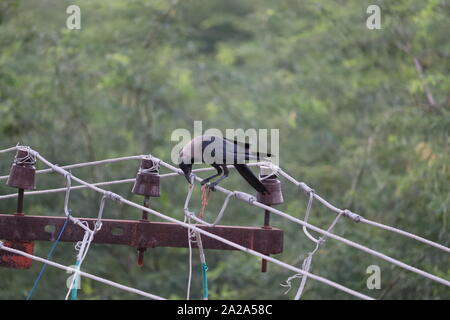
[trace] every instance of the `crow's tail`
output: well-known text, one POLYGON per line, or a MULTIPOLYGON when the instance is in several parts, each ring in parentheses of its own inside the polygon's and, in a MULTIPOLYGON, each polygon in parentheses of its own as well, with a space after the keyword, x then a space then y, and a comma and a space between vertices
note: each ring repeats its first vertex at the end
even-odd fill
POLYGON ((269 192, 266 188, 258 179, 248 167, 247 165, 243 164, 234 164, 234 166, 243 178, 257 191, 263 194, 269 194, 269 192))

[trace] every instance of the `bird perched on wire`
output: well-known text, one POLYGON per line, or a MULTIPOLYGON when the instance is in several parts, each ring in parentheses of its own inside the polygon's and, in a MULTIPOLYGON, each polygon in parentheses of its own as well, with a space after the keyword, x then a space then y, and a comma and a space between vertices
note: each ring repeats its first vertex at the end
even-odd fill
POLYGON ((246 181, 257 191, 263 194, 270 193, 257 177, 253 173, 245 163, 246 160, 258 160, 263 159, 268 160, 264 157, 271 157, 270 153, 250 152, 250 144, 217 136, 207 136, 203 135, 193 139, 184 146, 179 155, 179 167, 183 172, 188 182, 191 183, 191 175, 193 163, 205 163, 210 165, 216 169, 218 173, 204 179, 201 183, 202 185, 207 184, 212 189, 224 179, 228 177, 229 173, 227 165, 232 164, 246 181), (210 180, 217 177, 220 177, 215 181, 210 184, 210 180))

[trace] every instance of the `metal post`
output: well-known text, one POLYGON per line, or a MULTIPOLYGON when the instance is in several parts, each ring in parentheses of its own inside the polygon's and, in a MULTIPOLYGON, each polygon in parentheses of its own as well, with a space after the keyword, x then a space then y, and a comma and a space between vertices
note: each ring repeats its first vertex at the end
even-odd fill
MULTIPOLYGON (((262 203, 268 206, 275 205, 283 203, 283 199, 281 187, 281 183, 273 173, 271 169, 262 165, 260 168, 260 180, 269 192, 265 194, 259 193, 257 195, 257 200, 262 203)), ((264 215, 264 222, 263 229, 271 229, 270 222, 270 212, 267 210, 265 210, 264 215)), ((262 259, 261 264, 261 272, 267 272, 267 260, 262 259)))
POLYGON ((17 208, 16 214, 23 214, 24 212, 24 190, 23 188, 19 188, 18 191, 17 208))
MULTIPOLYGON (((139 267, 143 267, 144 265, 144 256, 146 249, 147 248, 138 248, 138 255, 137 264, 139 267)), ((139 221, 146 222, 150 222, 148 216, 148 212, 143 210, 142 213, 142 219, 139 221)), ((144 207, 149 208, 150 197, 148 196, 144 196, 144 201, 143 205, 144 207)))

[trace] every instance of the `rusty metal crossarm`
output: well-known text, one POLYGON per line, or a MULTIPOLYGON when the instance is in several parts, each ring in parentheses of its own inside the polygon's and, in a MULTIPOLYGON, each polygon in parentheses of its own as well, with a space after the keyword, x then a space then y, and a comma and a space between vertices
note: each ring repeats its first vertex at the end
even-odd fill
MULTIPOLYGON (((141 248, 170 247, 188 248, 187 234, 188 230, 184 227, 175 223, 161 222, 151 222, 135 220, 102 219, 102 229, 95 236, 93 242, 101 244, 127 245, 132 247, 141 248)), ((66 217, 18 215, 0 214, 0 239, 15 241, 54 241, 66 220, 66 217)), ((213 227, 196 225, 200 228, 231 241, 264 254, 274 254, 281 253, 283 249, 283 231, 277 228, 267 229, 256 227, 228 226, 217 226, 213 227)), ((76 242, 82 240, 85 231, 69 222, 60 240, 66 242, 76 242)), ((232 250, 236 249, 217 240, 204 236, 202 240, 204 249, 232 250)), ((80 221, 87 221, 92 229, 96 218, 84 218, 80 221)))

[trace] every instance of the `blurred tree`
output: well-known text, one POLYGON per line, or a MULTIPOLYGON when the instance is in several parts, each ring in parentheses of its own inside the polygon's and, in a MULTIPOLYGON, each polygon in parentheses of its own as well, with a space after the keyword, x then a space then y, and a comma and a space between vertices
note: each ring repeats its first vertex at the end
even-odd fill
MULTIPOLYGON (((449 244, 449 127, 450 83, 449 2, 444 0, 351 1, 194 1, 94 0, 61 1, 3 0, 0 4, 0 148, 8 147, 19 142, 31 146, 56 163, 65 164, 130 154, 151 153, 168 161, 173 144, 170 134, 176 128, 192 128, 194 120, 203 120, 203 128, 280 128, 281 165, 340 207, 347 207, 371 219, 402 228, 444 244, 449 244), (66 8, 69 4, 79 4, 82 14, 81 30, 66 30, 66 8), (366 29, 367 8, 372 3, 381 7, 381 30, 366 29)), ((375 297, 390 299, 450 299, 447 288, 386 264, 365 254, 329 240, 313 261, 313 272, 375 297), (366 267, 372 264, 381 265, 383 286, 376 292, 366 289, 366 267)), ((132 248, 93 246, 85 264, 87 271, 171 298, 184 298, 188 273, 186 250, 157 248, 149 251, 144 269, 135 268, 135 253, 132 248)), ((294 289, 286 296, 280 284, 291 274, 270 265, 268 274, 260 274, 258 260, 233 252, 208 252, 211 282, 211 298, 283 299, 292 297, 294 289)), ((342 221, 336 228, 337 233, 440 276, 449 277, 448 258, 441 252, 386 232, 342 221)), ((0 269, 0 299, 23 299, 41 268, 36 264, 28 271, 0 269)), ((274 224, 286 230, 285 251, 279 258, 299 264, 312 245, 297 227, 274 217, 274 224)), ((154 201, 154 207, 179 218, 186 189, 183 182, 163 181, 161 198, 154 201)), ((137 162, 78 170, 74 172, 89 181, 128 178, 136 174, 137 162)), ((33 298, 40 299, 59 299, 64 295, 66 274, 48 268, 33 298)), ((84 279, 80 299, 132 299, 139 298, 84 279)), ((62 215, 62 196, 27 198, 27 213, 62 215)), ((224 221, 229 224, 261 225, 260 212, 233 202, 224 221)), ((95 215, 100 198, 88 191, 78 191, 72 195, 71 208, 78 216, 95 215)), ((304 299, 348 299, 347 295, 309 280, 304 299)), ((285 184, 286 203, 279 207, 296 216, 304 215, 305 199, 285 184)), ((334 215, 314 204, 310 222, 322 227, 330 223, 334 215)), ((54 258, 66 264, 74 263, 74 250, 71 244, 60 244, 54 258)), ((106 217, 137 218, 135 210, 111 205, 107 207, 106 217)), ((55 176, 38 176, 39 188, 62 186, 65 181, 55 176)), ((215 193, 206 214, 213 217, 223 199, 215 193)), ((193 297, 200 297, 201 287, 199 274, 194 273, 193 297)), ((3 156, 0 162, 1 173, 8 173, 11 157, 3 156)), ((11 212, 15 201, 1 201, 0 212, 11 212)), ((130 197, 130 186, 118 186, 110 189, 130 197)), ((36 253, 44 257, 50 244, 38 243, 36 253)), ((225 185, 246 188, 232 177, 225 185)), ((0 184, 1 195, 13 191, 0 184)))

